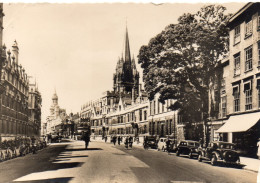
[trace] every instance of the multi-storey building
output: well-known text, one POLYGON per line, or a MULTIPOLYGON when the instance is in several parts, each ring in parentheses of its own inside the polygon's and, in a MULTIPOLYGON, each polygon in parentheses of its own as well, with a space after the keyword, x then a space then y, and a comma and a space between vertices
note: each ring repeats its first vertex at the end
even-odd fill
POLYGON ((142 142, 144 136, 151 135, 164 136, 168 135, 170 136, 175 135, 176 139, 178 134, 182 134, 182 138, 177 139, 183 139, 183 126, 178 123, 178 111, 172 111, 168 108, 172 101, 172 100, 165 101, 168 104, 162 105, 161 103, 157 103, 158 97, 156 99, 156 109, 161 108, 155 113, 150 112, 151 107, 146 92, 141 89, 141 85, 139 83, 139 74, 136 68, 135 60, 131 59, 129 42, 127 29, 126 31, 125 42, 125 48, 124 57, 119 58, 116 67, 116 72, 113 78, 114 82, 113 87, 114 91, 108 91, 104 92, 102 97, 98 100, 89 102, 82 106, 81 111, 81 118, 84 118, 88 121, 90 121, 92 131, 95 136, 103 137, 105 136, 118 135, 122 136, 131 135, 139 138, 140 142, 142 142))
POLYGON ((13 138, 18 135, 24 136, 31 135, 32 130, 33 126, 29 124, 28 116, 29 118, 28 102, 28 98, 29 82, 27 74, 25 73, 25 69, 19 64, 18 59, 19 54, 19 50, 16 40, 12 47, 12 52, 7 50, 7 55, 5 65, 2 70, 1 82, 2 82, 4 87, 4 91, 1 95, 1 111, 2 117, 0 121, 0 128, 2 140, 4 139, 13 138))
POLYGON ((246 154, 253 157, 256 153, 257 147, 256 148, 257 141, 260 136, 260 126, 259 122, 260 116, 260 10, 260 3, 248 3, 231 17, 228 26, 230 28, 229 37, 230 47, 229 57, 223 61, 223 78, 221 92, 220 117, 225 120, 223 126, 219 129, 217 131, 222 139, 231 142, 235 142, 239 148, 246 154))
POLYGON ((66 119, 67 115, 66 116, 66 111, 65 109, 61 109, 59 105, 58 104, 58 97, 55 90, 55 93, 53 94, 52 101, 53 102, 51 107, 50 108, 50 115, 47 117, 46 122, 46 133, 48 134, 52 134, 60 132, 62 129, 62 122, 66 119))
POLYGON ((184 140, 184 126, 182 122, 182 118, 181 115, 179 115, 178 111, 174 111, 169 108, 175 101, 171 99, 166 100, 164 104, 159 101, 159 94, 156 94, 154 99, 150 101, 149 102, 149 115, 148 119, 149 125, 149 133, 150 135, 167 136, 173 136, 177 143, 178 142, 182 140, 184 140))
POLYGON ((37 83, 35 81, 34 83, 30 82, 29 85, 29 95, 28 100, 29 118, 29 122, 32 127, 32 132, 30 133, 36 136, 40 136, 41 134, 41 108, 42 98, 40 93, 38 89, 37 83))

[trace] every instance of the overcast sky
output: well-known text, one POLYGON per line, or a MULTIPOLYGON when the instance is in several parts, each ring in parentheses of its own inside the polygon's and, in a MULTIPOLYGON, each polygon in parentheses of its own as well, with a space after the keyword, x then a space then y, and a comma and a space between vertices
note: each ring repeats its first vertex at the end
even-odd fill
MULTIPOLYGON (((11 49, 14 40, 17 40, 20 52, 19 59, 19 63, 23 65, 28 75, 36 78, 43 99, 42 106, 42 121, 44 122, 49 113, 49 109, 52 103, 51 99, 55 89, 59 98, 59 104, 61 108, 65 108, 68 114, 72 111, 74 113, 79 112, 82 105, 88 101, 98 99, 104 91, 112 90, 113 83, 112 79, 118 58, 122 53, 127 20, 127 24, 129 36, 131 53, 137 62, 137 57, 140 47, 147 44, 151 38, 162 31, 165 27, 171 23, 177 23, 178 17, 185 13, 193 13, 199 10, 204 4, 165 4, 157 6, 152 4, 53 4, 48 4, 4 4, 4 32, 3 36, 7 49, 11 49)), ((246 3, 222 4, 227 7, 227 12, 234 13, 246 3)))

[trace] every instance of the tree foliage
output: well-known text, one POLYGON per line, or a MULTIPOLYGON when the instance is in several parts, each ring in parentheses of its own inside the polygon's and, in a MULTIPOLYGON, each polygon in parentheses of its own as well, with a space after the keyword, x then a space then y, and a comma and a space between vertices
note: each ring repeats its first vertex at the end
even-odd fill
POLYGON ((138 61, 143 69, 143 77, 145 88, 149 95, 149 99, 153 99, 156 93, 160 93, 159 101, 163 103, 167 99, 176 99, 178 102, 171 106, 172 109, 181 109, 189 119, 196 120, 200 120, 202 113, 204 120, 208 115, 208 92, 210 88, 210 83, 215 81, 216 77, 215 69, 219 62, 228 51, 228 29, 226 24, 231 15, 225 13, 226 8, 222 6, 211 5, 202 7, 196 14, 186 13, 179 17, 178 24, 170 24, 159 34, 150 40, 149 44, 141 47, 139 51, 138 61))

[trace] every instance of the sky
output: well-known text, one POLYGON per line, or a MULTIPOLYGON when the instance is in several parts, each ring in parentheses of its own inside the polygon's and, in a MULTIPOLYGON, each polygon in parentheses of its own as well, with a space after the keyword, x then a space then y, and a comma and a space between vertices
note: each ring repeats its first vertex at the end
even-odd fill
MULTIPOLYGON (((76 3, 69 3, 65 4, 61 3, 38 3, 34 4, 16 3, 4 3, 4 12, 5 14, 3 24, 4 29, 3 40, 9 50, 16 39, 19 47, 19 63, 24 67, 27 74, 35 79, 37 83, 42 96, 42 122, 44 122, 49 114, 49 109, 52 104, 52 97, 56 89, 59 100, 59 107, 66 109, 67 113, 73 112, 74 113, 80 112, 81 106, 91 100, 98 100, 106 90, 112 90, 113 84, 113 76, 118 58, 122 55, 126 28, 127 25, 130 44, 131 56, 134 56, 137 65, 137 57, 140 47, 148 44, 149 40, 159 33, 168 25, 172 23, 177 23, 178 17, 185 13, 195 13, 205 4, 201 3, 186 4, 178 3, 156 5, 149 3, 76 3)), ((240 2, 235 3, 224 3, 228 13, 234 13, 242 7, 246 3, 240 2)), ((141 69, 138 64, 138 72, 142 73, 141 69)))

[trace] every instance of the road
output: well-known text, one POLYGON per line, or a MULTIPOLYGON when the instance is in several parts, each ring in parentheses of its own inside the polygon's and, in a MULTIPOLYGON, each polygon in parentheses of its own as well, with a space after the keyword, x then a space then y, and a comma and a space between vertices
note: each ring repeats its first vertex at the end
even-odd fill
POLYGON ((178 157, 173 154, 168 155, 167 153, 154 150, 145 150, 139 147, 135 147, 130 150, 126 150, 123 145, 120 146, 102 142, 91 142, 88 150, 84 150, 84 143, 81 141, 74 141, 74 142, 54 144, 40 151, 36 154, 30 154, 24 157, 21 157, 0 163, 0 183, 13 182, 23 182, 38 183, 53 182, 99 183, 103 182, 120 183, 138 183, 176 183, 213 182, 230 183, 235 182, 256 183, 257 173, 241 169, 241 167, 212 166, 207 162, 201 163, 194 159, 188 159, 186 156, 178 157))

